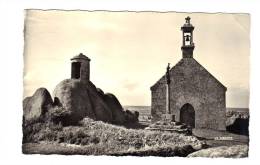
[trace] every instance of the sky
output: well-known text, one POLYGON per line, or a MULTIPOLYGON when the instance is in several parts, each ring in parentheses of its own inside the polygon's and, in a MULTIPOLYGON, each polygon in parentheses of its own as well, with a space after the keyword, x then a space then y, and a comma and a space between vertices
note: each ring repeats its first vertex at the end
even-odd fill
POLYGON ((71 68, 70 58, 78 54, 82 53, 91 59, 90 68, 90 79, 94 84, 105 92, 113 93, 118 98, 122 105, 151 105, 151 95, 150 88, 165 72, 167 64, 175 65, 182 57, 181 47, 182 41, 182 33, 180 29, 185 22, 185 17, 190 16, 191 22, 195 28, 193 33, 195 46, 193 57, 223 84, 227 87, 226 100, 227 107, 248 107, 249 97, 249 92, 250 22, 250 18, 249 14, 229 14, 219 13, 215 14, 197 13, 153 12, 136 12, 78 11, 36 10, 28 10, 25 12, 24 55, 24 97, 30 96, 35 92, 37 88, 44 87, 48 89, 51 94, 58 83, 65 79, 70 78, 71 68))

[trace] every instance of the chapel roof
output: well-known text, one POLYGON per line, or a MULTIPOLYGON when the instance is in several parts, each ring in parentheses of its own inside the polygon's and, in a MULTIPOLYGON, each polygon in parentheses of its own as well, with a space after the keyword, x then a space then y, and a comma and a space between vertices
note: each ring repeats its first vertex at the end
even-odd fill
MULTIPOLYGON (((206 72, 209 76, 210 77, 213 79, 226 91, 228 89, 215 77, 205 68, 197 61, 193 58, 182 58, 179 62, 170 69, 170 72, 172 72, 175 68, 181 66, 182 64, 183 66, 185 62, 188 63, 194 63, 192 64, 196 65, 206 72)), ((165 81, 166 83, 165 78, 165 73, 154 85, 149 88, 152 90, 152 91, 156 89, 157 89, 157 88, 160 84, 161 83, 165 81)))

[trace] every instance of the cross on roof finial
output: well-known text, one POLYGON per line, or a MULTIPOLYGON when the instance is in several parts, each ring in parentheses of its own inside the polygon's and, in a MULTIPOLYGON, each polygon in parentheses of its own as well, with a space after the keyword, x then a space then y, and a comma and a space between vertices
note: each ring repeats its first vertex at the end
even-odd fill
POLYGON ((191 18, 189 16, 185 18, 187 24, 190 24, 190 20, 191 18))

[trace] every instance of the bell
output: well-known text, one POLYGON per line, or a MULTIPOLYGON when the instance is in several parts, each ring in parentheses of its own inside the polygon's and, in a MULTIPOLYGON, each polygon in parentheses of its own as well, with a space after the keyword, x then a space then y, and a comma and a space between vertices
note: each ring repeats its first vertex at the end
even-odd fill
POLYGON ((184 41, 190 41, 190 36, 186 35, 185 38, 186 36, 186 40, 184 41))

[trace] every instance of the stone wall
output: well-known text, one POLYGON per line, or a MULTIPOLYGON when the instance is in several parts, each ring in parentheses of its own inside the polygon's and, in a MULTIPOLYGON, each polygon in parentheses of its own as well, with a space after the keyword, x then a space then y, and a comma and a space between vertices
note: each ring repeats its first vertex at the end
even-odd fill
MULTIPOLYGON (((170 89, 170 108, 171 114, 175 115, 175 120, 180 121, 180 110, 183 105, 187 103, 191 104, 195 111, 195 128, 207 128, 221 130, 225 130, 225 113, 226 109, 225 96, 226 88, 216 79, 203 67, 193 58, 182 58, 170 71, 171 80, 170 89)), ((165 82, 162 77, 152 88, 151 86, 152 94, 152 113, 153 121, 160 120, 160 115, 165 113, 165 91, 166 87, 165 82)))
POLYGON ((89 81, 90 79, 90 65, 89 61, 84 61, 86 62, 82 62, 81 71, 81 79, 84 80, 89 81))
POLYGON ((165 76, 163 76, 157 83, 154 87, 152 91, 151 109, 152 121, 157 121, 162 119, 162 115, 166 113, 166 83, 165 76))

